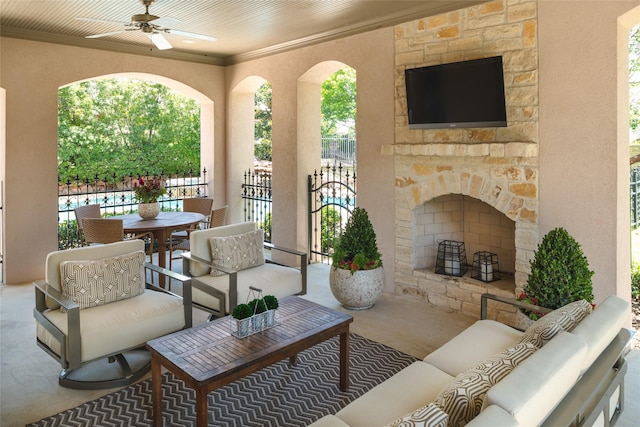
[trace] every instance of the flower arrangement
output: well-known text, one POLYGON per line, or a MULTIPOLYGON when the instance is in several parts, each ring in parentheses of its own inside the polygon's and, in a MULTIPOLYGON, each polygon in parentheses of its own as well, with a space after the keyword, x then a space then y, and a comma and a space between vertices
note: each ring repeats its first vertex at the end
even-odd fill
POLYGON ((346 270, 350 270, 352 274, 359 270, 371 270, 382 266, 382 262, 381 255, 378 250, 375 232, 365 209, 361 208, 355 208, 351 216, 348 220, 345 228, 341 235, 337 239, 332 256, 333 264, 333 268, 346 270))
POLYGON ((167 191, 160 179, 150 179, 146 180, 141 177, 133 182, 133 189, 136 199, 141 203, 152 203, 157 201, 159 197, 167 193, 167 191))
MULTIPOLYGON (((524 291, 518 295, 516 299, 519 301, 534 305, 539 306, 539 302, 537 298, 528 296, 524 291)), ((545 313, 542 313, 534 310, 528 311, 523 310, 523 313, 527 314, 529 318, 533 320, 537 320, 544 316, 545 313)))

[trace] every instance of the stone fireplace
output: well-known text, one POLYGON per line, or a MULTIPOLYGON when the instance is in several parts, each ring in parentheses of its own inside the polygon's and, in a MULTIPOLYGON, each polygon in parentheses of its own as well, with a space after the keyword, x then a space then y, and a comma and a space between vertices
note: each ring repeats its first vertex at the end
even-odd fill
MULTIPOLYGON (((382 147, 383 153, 395 157, 395 292, 406 294, 477 317, 480 311, 480 295, 486 292, 513 297, 525 285, 529 271, 529 265, 538 243, 538 140, 538 83, 537 4, 535 0, 498 0, 398 25, 395 29, 395 142, 382 147), (492 56, 503 56, 507 127, 493 128, 412 130, 408 128, 404 73, 405 69, 492 56), (437 246, 441 240, 464 241, 468 264, 472 263, 474 252, 487 251, 498 255, 501 279, 488 283, 471 278, 471 270, 462 278, 435 273, 437 246)), ((505 306, 506 312, 490 306, 490 316, 507 323, 512 321, 514 311, 505 306)))

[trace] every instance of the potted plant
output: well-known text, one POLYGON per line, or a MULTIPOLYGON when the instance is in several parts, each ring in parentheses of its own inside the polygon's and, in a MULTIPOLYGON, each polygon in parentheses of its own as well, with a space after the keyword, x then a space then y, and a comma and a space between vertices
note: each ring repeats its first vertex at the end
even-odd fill
POLYGON ((347 309, 367 309, 374 305, 384 291, 384 273, 381 256, 377 246, 376 235, 366 210, 362 208, 355 208, 351 216, 348 220, 344 230, 337 239, 332 256, 332 267, 330 273, 330 284, 331 290, 336 299, 347 309))
POLYGON ((253 309, 247 304, 242 303, 237 305, 232 312, 232 318, 236 319, 237 333, 238 337, 243 337, 249 335, 249 328, 250 320, 253 315, 253 309))
MULTIPOLYGON (((580 245, 564 228, 560 227, 552 230, 546 234, 537 249, 531 262, 531 270, 523 292, 516 299, 554 310, 572 302, 584 299, 589 302, 593 302, 593 292, 592 277, 594 272, 589 269, 589 265, 580 245)), ((536 320, 544 315, 540 313, 522 310, 531 320, 536 320)))
POLYGON ((275 324, 275 311, 279 306, 278 300, 275 296, 271 295, 266 295, 263 299, 267 309, 265 313, 265 320, 264 318, 266 328, 271 327, 275 324))
POLYGON ((142 177, 139 178, 133 182, 133 189, 135 196, 139 203, 138 208, 138 213, 141 218, 146 219, 152 219, 158 216, 160 211, 158 200, 158 198, 167 193, 167 191, 160 179, 150 179, 146 180, 142 177))
POLYGON ((251 320, 251 326, 254 332, 260 331, 265 328, 263 327, 264 321, 264 317, 263 313, 267 312, 267 307, 263 299, 264 298, 258 298, 251 300, 248 304, 253 314, 251 320))

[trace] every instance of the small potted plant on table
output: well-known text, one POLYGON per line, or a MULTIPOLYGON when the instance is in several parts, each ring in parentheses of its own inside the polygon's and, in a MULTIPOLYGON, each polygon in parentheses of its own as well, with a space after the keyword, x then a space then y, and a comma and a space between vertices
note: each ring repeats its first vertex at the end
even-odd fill
POLYGON ((237 305, 232 312, 232 316, 236 321, 236 329, 238 337, 244 337, 249 335, 249 327, 251 319, 253 315, 253 309, 247 304, 243 303, 237 305))
POLYGON ((265 319, 264 317, 265 327, 268 328, 274 326, 275 322, 275 311, 279 306, 278 300, 275 296, 271 295, 266 295, 263 299, 267 309, 265 313, 265 319))

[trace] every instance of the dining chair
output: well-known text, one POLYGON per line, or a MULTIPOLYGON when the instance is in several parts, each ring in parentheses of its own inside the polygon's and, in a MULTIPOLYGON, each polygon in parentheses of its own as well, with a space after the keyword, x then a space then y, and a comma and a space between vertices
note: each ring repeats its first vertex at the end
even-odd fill
POLYGON ((149 239, 149 248, 148 253, 150 261, 152 263, 153 249, 153 233, 144 233, 133 235, 129 235, 125 236, 123 222, 121 219, 98 218, 85 218, 81 220, 85 240, 87 245, 104 244, 112 243, 125 240, 138 239, 149 239))
POLYGON ((78 237, 80 241, 82 246, 88 245, 85 241, 84 236, 82 224, 82 219, 89 218, 101 218, 101 212, 99 204, 90 204, 76 207, 74 210, 75 217, 77 222, 77 229, 78 237))
POLYGON ((172 259, 178 259, 173 257, 173 251, 177 245, 186 241, 188 242, 190 232, 199 228, 207 228, 210 221, 210 217, 212 210, 213 202, 213 198, 195 197, 183 199, 183 212, 194 212, 199 213, 205 216, 205 221, 197 226, 192 226, 185 228, 173 230, 169 239, 169 249, 170 255, 169 264, 169 268, 172 269, 172 259))

